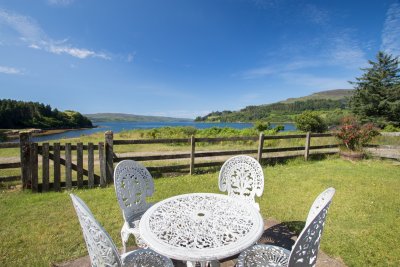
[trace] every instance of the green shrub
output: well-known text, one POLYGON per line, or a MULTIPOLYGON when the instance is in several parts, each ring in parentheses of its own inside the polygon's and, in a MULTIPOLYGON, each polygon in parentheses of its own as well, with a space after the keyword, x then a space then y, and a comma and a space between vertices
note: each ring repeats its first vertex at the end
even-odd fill
POLYGON ((321 133, 327 130, 327 126, 324 120, 319 116, 317 112, 311 111, 306 111, 299 115, 295 117, 296 128, 304 132, 314 132, 321 133))
POLYGON ((400 132, 400 128, 398 127, 393 126, 395 125, 389 124, 387 125, 386 125, 382 131, 385 132, 400 132))
POLYGON ((262 132, 266 130, 272 129, 271 128, 270 122, 257 121, 254 123, 254 127, 257 131, 262 132))
POLYGON ((277 133, 281 131, 284 131, 285 128, 284 125, 278 125, 274 127, 273 130, 277 133))

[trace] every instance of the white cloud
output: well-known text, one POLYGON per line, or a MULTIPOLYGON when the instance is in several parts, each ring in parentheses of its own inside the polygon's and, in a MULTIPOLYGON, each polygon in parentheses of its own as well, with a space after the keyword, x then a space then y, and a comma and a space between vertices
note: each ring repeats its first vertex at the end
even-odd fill
POLYGON ((298 86, 306 86, 312 89, 322 90, 323 89, 338 89, 349 88, 348 79, 344 78, 336 78, 319 76, 301 73, 284 73, 280 75, 287 83, 294 84, 298 86))
POLYGON ((275 8, 279 6, 283 0, 249 0, 257 7, 263 9, 275 8))
POLYGON ((16 31, 23 39, 28 41, 39 40, 45 38, 45 34, 38 25, 32 18, 13 13, 0 9, 0 24, 4 24, 10 27, 16 31))
POLYGON ((132 52, 134 53, 129 53, 126 60, 128 61, 126 62, 130 62, 129 63, 133 61, 136 55, 136 52, 132 52))
MULTIPOLYGON (((243 72, 238 75, 243 78, 244 79, 254 79, 269 75, 276 74, 277 73, 277 69, 272 67, 260 67, 258 68, 250 69, 243 72)), ((237 75, 233 75, 236 76, 238 76, 237 75)))
POLYGON ((393 3, 389 8, 387 12, 383 30, 381 38, 382 38, 381 49, 386 52, 395 56, 400 56, 400 3, 393 3))
POLYGON ((251 69, 242 72, 232 76, 238 76, 244 79, 255 79, 265 77, 265 76, 276 75, 283 72, 293 71, 308 68, 316 67, 322 64, 320 61, 314 60, 308 60, 303 59, 299 60, 296 60, 282 64, 274 64, 267 66, 251 69))
POLYGON ((55 54, 66 54, 79 58, 83 59, 89 57, 98 57, 104 59, 110 60, 111 58, 108 56, 102 53, 97 53, 93 51, 91 51, 87 49, 76 48, 67 46, 62 46, 50 44, 47 48, 48 51, 55 54))
POLYGON ((30 44, 29 47, 31 48, 40 50, 41 49, 38 45, 34 44, 30 44))
POLYGON ((325 53, 328 60, 330 64, 334 65, 338 65, 344 67, 344 68, 357 69, 364 66, 367 62, 365 54, 358 41, 354 40, 349 32, 344 32, 338 34, 330 40, 331 45, 330 46, 325 53))
POLYGON ((4 66, 0 66, 0 73, 7 74, 22 74, 22 71, 18 69, 12 67, 4 66))
POLYGON ((75 47, 67 43, 67 40, 60 41, 56 41, 46 35, 46 34, 40 27, 32 18, 13 13, 0 9, 0 24, 4 24, 11 28, 19 34, 19 39, 26 43, 27 43, 28 47, 35 49, 42 50, 55 54, 65 54, 82 59, 89 58, 89 57, 100 58, 108 60, 112 58, 104 53, 98 52, 84 48, 75 47))
POLYGON ((257 79, 272 76, 279 76, 279 74, 286 72, 296 72, 318 68, 335 68, 353 72, 363 67, 365 67, 368 61, 364 52, 363 45, 357 40, 353 38, 354 34, 350 28, 342 32, 331 34, 328 36, 319 39, 319 43, 312 47, 312 55, 307 56, 308 51, 301 49, 292 49, 288 53, 285 49, 285 53, 281 53, 270 55, 273 58, 280 58, 280 63, 268 63, 255 68, 251 68, 232 75, 234 77, 238 77, 244 79, 257 79))
POLYGON ((48 3, 52 5, 63 6, 67 6, 73 3, 76 0, 48 0, 48 3))
POLYGON ((319 25, 325 25, 328 23, 329 19, 329 15, 327 11, 317 7, 317 6, 310 4, 308 4, 304 7, 303 12, 306 18, 307 18, 312 22, 319 25))

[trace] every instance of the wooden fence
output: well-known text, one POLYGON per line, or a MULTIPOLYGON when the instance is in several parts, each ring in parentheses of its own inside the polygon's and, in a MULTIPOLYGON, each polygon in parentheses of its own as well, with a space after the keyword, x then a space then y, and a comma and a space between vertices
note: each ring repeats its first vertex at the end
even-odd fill
MULTIPOLYGON (((63 188, 70 189, 74 187, 80 188, 87 187, 103 186, 113 182, 114 164, 126 159, 132 159, 138 161, 155 161, 166 160, 165 166, 148 166, 148 171, 161 173, 187 170, 189 174, 194 174, 197 168, 221 166, 224 162, 216 157, 231 156, 243 154, 254 155, 260 163, 271 158, 272 153, 298 151, 307 161, 311 151, 315 154, 328 154, 337 153, 331 148, 337 148, 339 144, 333 144, 317 146, 311 146, 311 139, 315 137, 332 137, 332 134, 317 134, 275 135, 264 135, 249 137, 212 138, 199 138, 192 136, 190 138, 168 139, 113 140, 113 132, 107 131, 105 135, 105 141, 97 144, 90 143, 86 144, 80 143, 75 144, 67 143, 63 145, 59 143, 44 143, 40 144, 31 142, 31 137, 29 133, 20 133, 20 143, 1 143, 0 148, 20 148, 20 162, 8 163, 0 163, 0 169, 20 168, 21 176, 0 177, 0 182, 16 180, 20 179, 24 189, 30 189, 35 192, 45 192, 51 190, 59 191, 63 188), (186 144, 190 147, 187 152, 152 155, 118 156, 114 153, 114 146, 141 144, 172 144, 186 144), (249 141, 258 142, 258 149, 213 151, 196 151, 196 144, 203 143, 237 142, 240 141, 249 141), (303 139, 304 146, 264 148, 266 140, 303 139), (99 167, 95 174, 95 152, 97 152, 97 160, 99 167), (176 165, 178 159, 183 160, 187 159, 187 164, 176 165), (84 168, 84 151, 86 154, 88 168, 84 168), (63 174, 61 165, 65 166, 63 174), (72 175, 73 170, 77 175, 72 175)), ((288 158, 285 154, 273 158, 288 158)), ((298 153, 289 157, 299 157, 298 153)))
MULTIPOLYGON (((131 140, 113 140, 113 133, 110 131, 105 133, 105 139, 106 169, 107 180, 113 180, 113 169, 114 163, 124 160, 129 159, 137 161, 152 161, 178 159, 188 159, 188 164, 147 167, 148 171, 167 172, 188 169, 191 176, 197 168, 218 166, 222 165, 224 161, 215 161, 196 163, 196 159, 208 157, 229 156, 244 154, 257 154, 257 159, 260 163, 268 158, 264 155, 266 153, 299 151, 303 151, 304 159, 308 160, 311 150, 316 150, 338 148, 338 144, 334 144, 315 146, 310 145, 312 137, 332 137, 332 134, 311 134, 313 133, 290 135, 270 135, 266 136, 260 133, 260 136, 248 137, 211 138, 197 138, 191 135, 191 138, 171 139, 153 139, 131 140), (114 146, 133 144, 169 144, 172 143, 181 143, 190 145, 190 150, 185 153, 142 156, 117 156, 114 152, 114 146), (240 150, 211 151, 201 152, 196 152, 196 144, 203 142, 207 143, 230 142, 236 141, 258 141, 258 149, 240 150), (268 140, 278 140, 281 139, 304 139, 304 146, 289 147, 281 148, 264 148, 264 142, 268 140)), ((338 152, 326 151, 321 151, 317 154, 332 154, 338 152)), ((275 158, 289 158, 286 156, 279 156, 275 158)), ((298 157, 299 155, 288 156, 290 157, 298 157)))
POLYGON ((38 144, 30 141, 31 137, 30 133, 20 133, 20 143, 1 143, 0 148, 20 148, 20 162, 8 163, 4 163, 0 164, 0 169, 5 169, 20 168, 20 176, 14 176, 0 177, 0 182, 20 180, 24 189, 30 189, 35 192, 45 192, 51 190, 58 191, 62 188, 70 189, 74 187, 80 188, 85 187, 91 188, 97 186, 105 186, 108 182, 105 175, 104 142, 96 144, 90 143, 86 144, 80 143, 75 144, 67 143, 63 145, 56 143, 51 144, 47 143, 38 144), (100 169, 100 174, 95 174, 95 154, 96 150, 100 169), (84 168, 84 151, 86 151, 87 157, 87 168, 84 168), (73 179, 72 171, 76 171, 76 180, 73 179), (76 159, 75 164, 73 161, 73 155, 76 159), (61 166, 65 167, 63 173, 61 166), (49 175, 52 168, 52 176, 49 175), (84 175, 88 179, 83 179, 84 175))
MULTIPOLYGON (((14 169, 22 167, 20 162, 3 162, 1 163, 0 164, 0 170, 5 169, 14 169)), ((21 180, 21 175, 7 175, 9 176, 4 176, 0 177, 0 182, 9 182, 21 180)), ((21 144, 17 143, 5 142, 7 143, 0 143, 0 149, 15 148, 19 148, 21 144)))

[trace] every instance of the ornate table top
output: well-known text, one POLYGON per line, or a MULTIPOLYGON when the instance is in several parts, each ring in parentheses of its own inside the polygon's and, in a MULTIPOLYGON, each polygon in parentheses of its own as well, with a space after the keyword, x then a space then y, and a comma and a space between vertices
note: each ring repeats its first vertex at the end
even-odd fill
POLYGON ((168 257, 175 259, 187 261, 206 261, 215 260, 231 256, 239 253, 253 244, 259 239, 263 232, 264 226, 263 220, 259 212, 250 203, 224 195, 219 194, 197 193, 181 195, 166 199, 156 204, 146 211, 141 219, 139 227, 141 236, 146 243, 155 251, 168 257))

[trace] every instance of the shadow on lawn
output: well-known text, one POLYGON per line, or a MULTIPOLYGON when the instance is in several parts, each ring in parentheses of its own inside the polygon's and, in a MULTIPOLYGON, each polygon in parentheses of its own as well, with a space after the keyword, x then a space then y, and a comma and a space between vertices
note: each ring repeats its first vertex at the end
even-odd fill
POLYGON ((297 237, 305 225, 305 221, 287 221, 289 222, 284 222, 276 224, 266 229, 263 234, 258 243, 274 245, 282 247, 290 250, 294 244, 297 237))

